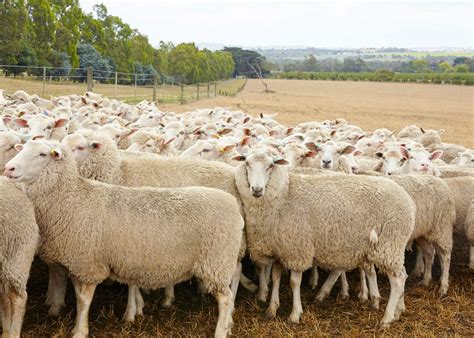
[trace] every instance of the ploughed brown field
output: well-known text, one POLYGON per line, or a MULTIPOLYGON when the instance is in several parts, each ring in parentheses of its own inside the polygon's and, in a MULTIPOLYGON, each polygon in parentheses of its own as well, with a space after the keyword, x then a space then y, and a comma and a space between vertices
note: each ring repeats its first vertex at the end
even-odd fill
MULTIPOLYGON (((337 296, 341 286, 338 282, 330 296, 322 304, 315 301, 316 292, 308 286, 309 275, 305 274, 302 289, 303 314, 300 324, 288 324, 287 319, 291 311, 291 291, 288 274, 282 278, 281 306, 276 319, 266 319, 264 315, 266 305, 257 304, 254 295, 240 287, 236 303, 233 332, 234 336, 256 336, 379 335, 441 336, 450 335, 474 336, 474 272, 468 268, 468 244, 464 236, 456 235, 451 264, 450 288, 447 297, 438 297, 439 263, 435 259, 434 280, 429 287, 418 286, 419 278, 409 277, 405 289, 406 312, 390 329, 378 329, 389 294, 389 280, 381 273, 378 277, 382 298, 380 311, 375 310, 367 303, 360 303, 357 297, 359 287, 357 271, 349 273, 350 299, 344 300, 337 296)), ((427 128, 445 128, 445 141, 459 143, 474 148, 473 88, 461 86, 383 83, 268 80, 270 88, 277 93, 263 95, 261 81, 249 80, 243 91, 236 97, 219 97, 182 106, 160 106, 164 110, 184 111, 196 108, 219 106, 237 108, 252 114, 279 112, 277 119, 283 123, 292 124, 305 121, 330 119, 341 117, 368 130, 383 127, 396 129, 413 123, 427 128)), ((217 319, 217 304, 212 296, 198 296, 194 282, 186 282, 176 287, 176 304, 170 309, 161 308, 162 291, 155 291, 145 296, 145 315, 130 325, 121 321, 127 302, 127 287, 122 285, 102 286, 97 288, 90 312, 90 335, 95 336, 140 336, 212 336, 217 319)), ((47 270, 43 263, 35 261, 28 287, 29 297, 24 326, 24 336, 69 336, 75 320, 75 301, 72 286, 69 282, 65 308, 59 319, 47 318, 47 307, 44 303, 48 281, 47 270)), ((407 253, 407 273, 413 268, 414 253, 407 253)), ((246 265, 246 274, 251 277, 253 269, 246 265)), ((320 286, 326 277, 323 271, 320 275, 320 286)))

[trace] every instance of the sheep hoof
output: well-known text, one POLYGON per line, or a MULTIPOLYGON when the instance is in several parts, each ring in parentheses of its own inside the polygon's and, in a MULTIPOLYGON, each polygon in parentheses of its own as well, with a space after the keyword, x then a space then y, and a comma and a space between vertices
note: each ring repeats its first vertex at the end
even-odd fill
POLYGON ((161 304, 162 307, 167 309, 171 308, 173 304, 173 300, 165 300, 167 301, 163 301, 161 304))
POLYGON ((135 319, 135 316, 129 313, 125 313, 123 317, 123 321, 127 323, 133 323, 135 319))
POLYGON ((244 287, 250 292, 254 294, 257 293, 258 289, 258 286, 252 283, 253 284, 247 285, 244 287))
POLYGON ((342 294, 340 295, 343 300, 348 300, 349 298, 349 294, 342 294))
POLYGON ((293 313, 293 311, 290 315, 288 320, 290 323, 297 324, 300 322, 300 318, 301 314, 299 313, 293 313))
POLYGON ((368 301, 368 295, 364 293, 360 292, 359 291, 358 298, 361 302, 364 302, 368 301))
POLYGON ((268 307, 265 312, 265 318, 269 319, 273 319, 276 318, 277 309, 272 307, 268 307))
POLYGON ((316 300, 321 303, 323 302, 326 297, 327 296, 323 294, 319 294, 316 296, 316 300))
POLYGON ((257 295, 257 300, 259 303, 264 304, 266 303, 268 294, 263 292, 259 292, 257 295))
POLYGON ((380 324, 380 328, 382 329, 386 329, 390 327, 391 325, 391 323, 389 322, 381 322, 380 324))
POLYGON ((448 287, 446 284, 445 286, 441 286, 439 290, 439 295, 442 296, 446 296, 448 291, 448 287))
POLYGON ((379 306, 380 302, 380 298, 378 296, 376 299, 375 297, 372 301, 372 307, 377 310, 379 310, 380 304, 379 306))
POLYGON ((424 279, 422 280, 417 284, 419 285, 427 287, 430 285, 431 281, 431 279, 427 279, 427 280, 424 279))

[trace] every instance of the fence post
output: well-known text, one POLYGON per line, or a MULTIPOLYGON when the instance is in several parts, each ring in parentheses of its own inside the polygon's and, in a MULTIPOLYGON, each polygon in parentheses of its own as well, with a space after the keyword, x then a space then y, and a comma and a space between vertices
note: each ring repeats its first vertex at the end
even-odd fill
POLYGON ((215 82, 214 85, 214 97, 218 96, 217 95, 217 82, 215 82))
POLYGON ((135 74, 134 89, 134 100, 138 99, 137 98, 137 74, 135 74))
POLYGON ((93 90, 93 69, 90 65, 87 69, 87 90, 88 92, 92 92, 93 90))
POLYGON ((184 104, 184 82, 185 81, 181 82, 181 104, 184 104))
POLYGON ((200 90, 199 92, 200 88, 200 85, 198 81, 197 86, 197 99, 199 102, 200 96, 200 90))
POLYGON ((47 67, 43 66, 43 84, 42 93, 42 97, 45 98, 46 82, 46 68, 47 67))
POLYGON ((210 96, 210 85, 208 81, 207 86, 207 97, 209 100, 210 96))
POLYGON ((153 102, 157 103, 157 76, 155 73, 154 77, 153 88, 153 102))
POLYGON ((115 77, 114 92, 114 97, 116 100, 117 96, 117 92, 118 78, 118 74, 119 73, 115 72, 115 77))

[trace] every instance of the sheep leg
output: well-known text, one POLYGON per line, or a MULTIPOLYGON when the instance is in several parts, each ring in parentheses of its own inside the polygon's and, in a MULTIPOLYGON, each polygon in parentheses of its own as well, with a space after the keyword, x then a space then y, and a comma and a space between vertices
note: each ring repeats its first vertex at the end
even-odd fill
POLYGON ((411 274, 412 276, 416 277, 420 277, 423 273, 425 269, 423 258, 423 255, 420 247, 418 246, 417 245, 417 250, 416 261, 414 269, 411 274))
POLYGON ((143 314, 143 309, 145 305, 140 289, 141 288, 136 287, 135 293, 136 292, 135 296, 136 308, 136 314, 140 316, 144 315, 143 314))
POLYGON ((240 278, 240 282, 244 288, 251 292, 252 293, 256 293, 258 290, 258 286, 254 284, 251 280, 242 273, 241 272, 240 278))
POLYGON ((316 296, 316 300, 320 302, 323 302, 326 297, 328 296, 334 285, 337 280, 341 274, 342 270, 332 270, 327 278, 325 282, 319 291, 316 296))
POLYGON ((360 290, 358 296, 359 300, 364 302, 368 300, 369 291, 368 290, 367 285, 366 276, 365 272, 363 268, 359 268, 360 286, 360 290))
MULTIPOLYGON (((139 288, 134 285, 130 284, 128 287, 128 293, 127 306, 125 312, 123 316, 123 320, 126 322, 133 322, 137 313, 137 302, 136 300, 137 290, 135 290, 139 288)), ((139 294, 139 289, 138 292, 139 294)))
POLYGON ((59 264, 55 263, 48 263, 49 277, 48 287, 46 299, 45 303, 50 306, 48 313, 48 315, 55 317, 59 315, 61 308, 65 306, 65 299, 67 284, 67 269, 63 266, 59 264))
POLYGON ((372 264, 369 268, 365 268, 364 270, 367 277, 369 292, 372 304, 373 307, 378 310, 379 308, 379 304, 381 296, 380 295, 378 287, 376 270, 375 269, 374 265, 372 264))
POLYGON ((470 245, 470 263, 469 265, 470 269, 474 269, 474 245, 470 245))
POLYGON ((315 265, 314 265, 311 270, 311 274, 309 283, 311 287, 311 289, 315 290, 318 284, 319 275, 318 272, 318 267, 315 265))
POLYGON ((21 329, 24 316, 26 308, 27 296, 26 290, 20 293, 14 292, 9 293, 11 309, 11 323, 9 337, 20 337, 21 329))
POLYGON ((424 260, 424 268, 423 279, 421 283, 422 285, 427 286, 429 285, 432 279, 432 267, 434 259, 434 250, 433 246, 424 239, 423 238, 419 238, 416 240, 419 247, 419 248, 423 254, 424 260))
POLYGON ((229 287, 220 292, 217 292, 215 296, 218 302, 219 313, 218 320, 215 332, 215 337, 221 338, 225 338, 230 335, 230 325, 232 322, 233 297, 232 292, 229 287))
POLYGON ((265 303, 267 299, 268 293, 268 283, 266 277, 266 269, 267 265, 259 263, 256 264, 259 278, 259 289, 257 295, 257 300, 263 303, 265 303))
POLYGON ((396 316, 395 312, 398 306, 399 310, 402 305, 398 305, 404 293, 404 289, 405 283, 407 276, 404 268, 396 275, 392 273, 388 273, 390 284, 390 295, 383 319, 382 318, 381 327, 389 327, 392 322, 396 320, 396 316))
POLYGON ((207 286, 206 286, 204 282, 198 279, 197 281, 198 285, 198 293, 202 296, 206 295, 208 292, 207 286))
POLYGON ((174 285, 169 285, 165 287, 164 292, 164 298, 161 304, 163 308, 170 308, 174 302, 175 297, 174 290, 174 285))
POLYGON ((343 299, 348 299, 349 297, 349 287, 346 275, 346 274, 345 270, 344 272, 341 272, 341 289, 340 294, 343 299))
POLYGON ((86 284, 81 282, 75 277, 71 277, 74 287, 76 296, 77 308, 76 325, 72 331, 73 335, 73 338, 78 338, 87 337, 89 329, 88 326, 88 315, 91 303, 97 284, 86 284))
POLYGON ((13 311, 11 299, 10 300, 9 293, 11 293, 7 290, 1 290, 5 292, 2 294, 1 301, 1 309, 3 334, 1 335, 4 337, 10 337, 10 330, 12 322, 12 317, 13 311))
POLYGON ((451 250, 446 250, 442 248, 437 245, 436 247, 439 257, 441 268, 440 286, 439 293, 441 296, 446 295, 449 287, 449 274, 451 255, 451 250))
POLYGON ((299 323, 301 316, 303 312, 301 301, 301 296, 300 291, 303 272, 301 271, 291 271, 290 283, 293 293, 293 306, 292 311, 288 320, 293 323, 299 323))
POLYGON ((238 262, 235 269, 234 274, 232 278, 231 285, 231 289, 233 297, 233 301, 235 304, 235 301, 237 293, 240 280, 242 273, 242 264, 239 262, 238 262))
POLYGON ((270 302, 265 314, 267 318, 274 318, 280 305, 279 296, 279 292, 282 270, 282 266, 278 263, 274 263, 272 270, 272 290, 270 302))

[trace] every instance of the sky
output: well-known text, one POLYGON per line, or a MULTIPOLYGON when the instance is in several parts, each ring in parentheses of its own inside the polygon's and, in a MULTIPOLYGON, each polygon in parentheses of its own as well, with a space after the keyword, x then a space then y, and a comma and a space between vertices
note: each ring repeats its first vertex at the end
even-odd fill
POLYGON ((91 12, 94 4, 103 3, 107 6, 109 14, 119 16, 126 22, 147 36, 154 46, 158 46, 160 41, 208 43, 248 47, 283 46, 294 47, 298 46, 328 48, 403 47, 408 48, 436 48, 440 47, 473 49, 474 42, 473 1, 439 1, 417 0, 386 1, 380 0, 335 0, 329 1, 305 0, 145 0, 80 0, 81 5, 86 12, 91 12))

